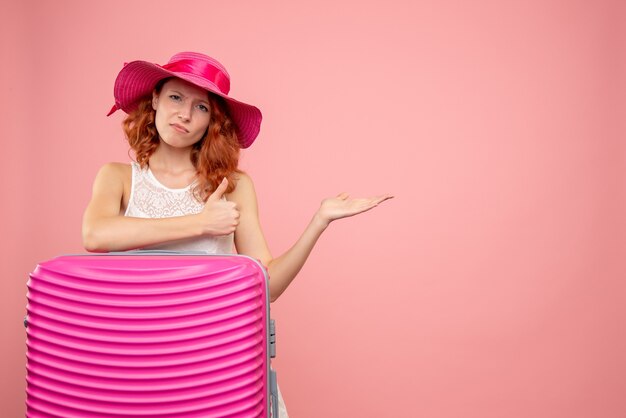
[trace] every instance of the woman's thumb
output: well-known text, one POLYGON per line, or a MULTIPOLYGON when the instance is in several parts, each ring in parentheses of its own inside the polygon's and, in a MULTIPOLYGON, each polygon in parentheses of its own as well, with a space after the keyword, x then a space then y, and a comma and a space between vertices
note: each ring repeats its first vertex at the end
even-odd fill
POLYGON ((211 201, 220 200, 227 189, 228 185, 228 181, 226 177, 224 177, 222 181, 215 190, 209 197, 208 200, 213 200, 211 201))

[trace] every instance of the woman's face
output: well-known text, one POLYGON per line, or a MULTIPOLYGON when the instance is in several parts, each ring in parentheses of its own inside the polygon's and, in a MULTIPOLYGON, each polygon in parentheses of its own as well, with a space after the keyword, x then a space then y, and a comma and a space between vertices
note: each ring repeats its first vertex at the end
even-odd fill
POLYGON ((178 148, 190 147, 203 137, 209 125, 210 117, 210 107, 207 91, 181 79, 173 78, 164 83, 159 94, 154 91, 152 105, 156 112, 155 123, 159 136, 168 145, 178 148))

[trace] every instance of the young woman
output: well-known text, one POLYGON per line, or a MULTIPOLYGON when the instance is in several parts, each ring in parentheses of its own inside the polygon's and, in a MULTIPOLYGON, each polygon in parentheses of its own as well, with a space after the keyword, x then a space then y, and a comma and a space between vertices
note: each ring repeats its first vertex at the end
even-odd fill
MULTIPOLYGON (((174 55, 166 65, 161 66, 143 61, 136 61, 126 64, 117 76, 114 89, 115 104, 109 115, 120 108, 128 114, 123 123, 123 128, 137 161, 130 164, 110 163, 101 168, 94 182, 92 197, 83 217, 83 242, 87 251, 108 252, 141 248, 179 250, 200 250, 212 253, 239 253, 258 259, 266 266, 270 277, 270 300, 275 301, 286 289, 302 267, 319 237, 332 221, 368 211, 392 196, 386 195, 369 198, 351 199, 346 193, 324 199, 301 236, 289 250, 275 259, 270 252, 259 223, 256 195, 251 177, 237 168, 240 149, 251 145, 260 131, 261 113, 256 107, 229 98, 230 78, 224 67, 214 59, 202 54, 186 52, 174 55)), ((281 398, 281 417, 287 415, 281 398)))

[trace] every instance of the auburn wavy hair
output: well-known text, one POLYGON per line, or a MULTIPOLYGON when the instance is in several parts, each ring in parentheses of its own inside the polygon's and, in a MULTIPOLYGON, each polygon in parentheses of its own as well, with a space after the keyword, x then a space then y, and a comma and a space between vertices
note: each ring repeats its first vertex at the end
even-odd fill
MULTIPOLYGON (((235 189, 237 174, 242 173, 238 168, 240 149, 235 124, 230 117, 224 99, 209 92, 208 97, 210 108, 210 121, 207 131, 200 141, 194 144, 191 154, 191 161, 197 171, 197 181, 193 191, 195 198, 204 203, 225 177, 228 179, 227 193, 235 189)), ((155 123, 155 111, 152 107, 152 97, 146 97, 140 101, 137 109, 128 114, 122 124, 123 129, 130 146, 134 152, 136 160, 142 168, 146 167, 151 156, 159 146, 159 138, 155 123)), ((156 85, 155 90, 158 94, 167 78, 156 85)))

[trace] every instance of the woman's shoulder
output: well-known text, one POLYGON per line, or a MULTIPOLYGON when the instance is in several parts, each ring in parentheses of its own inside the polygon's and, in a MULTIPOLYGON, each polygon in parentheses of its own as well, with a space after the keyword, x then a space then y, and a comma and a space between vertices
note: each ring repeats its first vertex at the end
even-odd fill
POLYGON ((132 168, 131 164, 125 163, 114 162, 110 162, 103 165, 99 170, 97 177, 101 179, 110 181, 119 180, 124 181, 131 178, 132 168))
POLYGON ((243 171, 241 171, 235 174, 235 182, 236 186, 235 190, 241 186, 245 188, 253 187, 253 184, 252 179, 249 174, 243 171))
POLYGON ((255 195, 254 186, 252 179, 247 173, 242 171, 235 174, 235 187, 233 191, 227 195, 227 199, 236 201, 243 199, 248 199, 251 195, 254 196, 255 195))

